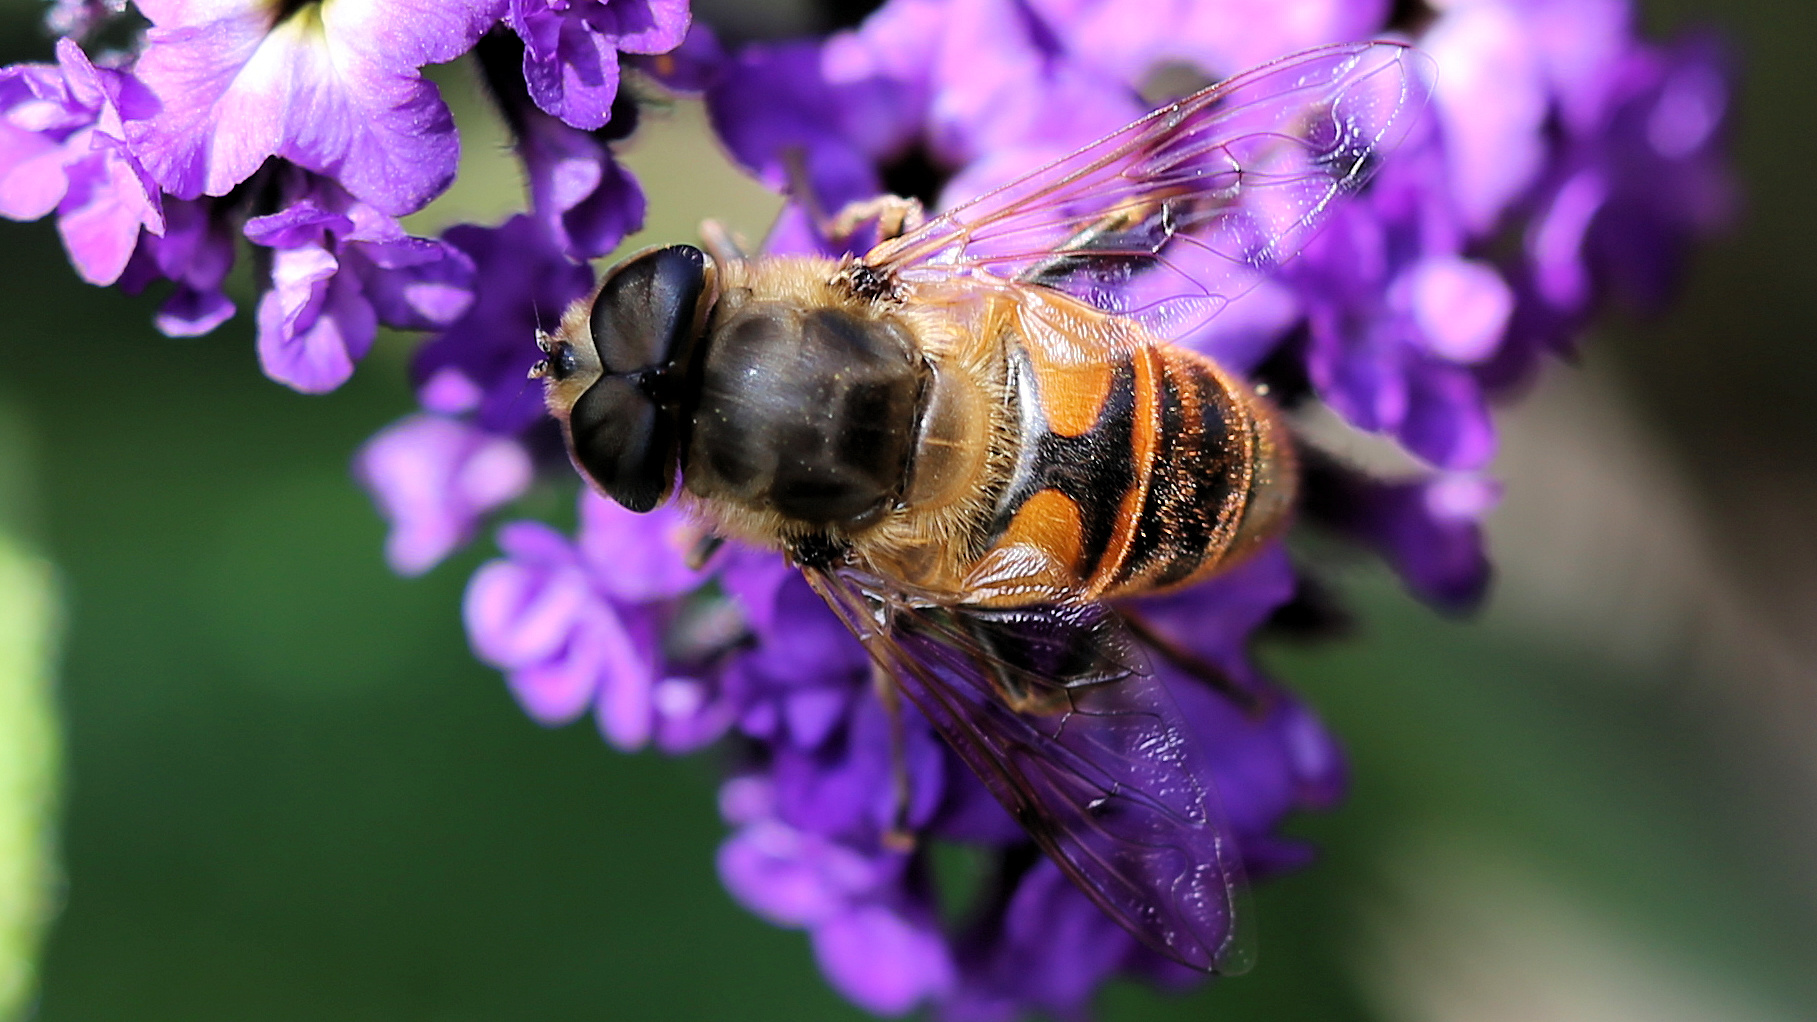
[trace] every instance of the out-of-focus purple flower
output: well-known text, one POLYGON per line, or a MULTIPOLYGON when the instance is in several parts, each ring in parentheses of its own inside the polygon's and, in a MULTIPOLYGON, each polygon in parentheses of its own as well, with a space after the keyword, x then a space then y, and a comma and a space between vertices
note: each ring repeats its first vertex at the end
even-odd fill
POLYGON ((704 22, 693 21, 684 39, 676 48, 660 54, 630 55, 628 59, 632 65, 668 90, 685 95, 697 96, 706 90, 719 73, 726 60, 727 53, 712 28, 704 22))
MULTIPOLYGON (((908 144, 920 114, 909 92, 891 82, 867 80, 834 85, 821 72, 821 47, 802 41, 748 46, 726 61, 708 83, 706 98, 714 129, 733 156, 768 187, 792 193, 802 185, 812 189, 811 201, 827 214, 883 190, 878 166, 908 144)), ((810 250, 821 244, 797 205, 774 230, 777 235, 801 237, 793 246, 770 245, 771 251, 810 250)))
POLYGON ((1106 917, 1050 860, 1040 859, 1019 878, 1010 897, 961 949, 962 982, 951 1002, 943 1007, 942 1016, 956 1022, 1012 1022, 1035 1009, 1060 1019, 1084 1018, 1101 983, 1133 964, 1144 952, 1136 940, 1106 917))
POLYGON ((526 117, 525 132, 518 145, 528 180, 532 208, 567 255, 578 260, 597 258, 610 252, 625 236, 642 228, 646 203, 641 188, 600 141, 536 110, 526 117))
POLYGON ((452 117, 435 87, 420 76, 422 66, 449 61, 466 51, 501 16, 504 0, 376 0, 372 2, 276 4, 260 0, 141 0, 137 5, 152 24, 133 70, 161 100, 162 111, 137 127, 132 139, 149 171, 167 193, 183 198, 225 195, 274 155, 339 181, 354 197, 391 216, 413 212, 446 188, 455 173, 459 146, 452 117))
POLYGON ((1440 608, 1459 610, 1472 608, 1486 591, 1491 568, 1483 547, 1482 522, 1499 500, 1500 488, 1491 480, 1477 473, 1439 473, 1420 479, 1387 481, 1373 479, 1338 465, 1315 465, 1307 472, 1304 501, 1309 514, 1380 554, 1393 567, 1414 594, 1440 608))
POLYGON ((619 53, 659 54, 679 46, 687 32, 691 17, 686 0, 510 0, 505 19, 524 43, 522 75, 538 107, 577 129, 598 129, 609 121, 619 82, 619 53))
POLYGON ((108 21, 124 13, 127 7, 126 0, 52 0, 44 16, 44 24, 51 34, 79 42, 108 21))
POLYGON ((928 1001, 942 997, 953 985, 955 969, 950 948, 940 932, 932 906, 908 893, 916 888, 906 881, 912 864, 906 853, 865 854, 845 844, 783 822, 774 815, 775 795, 768 780, 747 776, 728 781, 720 800, 728 822, 739 828, 722 846, 717 860, 723 884, 748 909, 778 925, 808 929, 821 971, 849 1000, 878 1015, 901 1015, 928 1001))
POLYGON ((482 516, 521 494, 534 477, 530 455, 515 440, 485 432, 459 419, 420 413, 395 423, 369 440, 355 457, 355 474, 373 494, 391 527, 385 548, 391 568, 408 576, 422 573, 470 539, 482 516))
POLYGON ((529 368, 541 356, 533 340, 538 329, 553 329, 570 303, 586 294, 593 283, 588 267, 568 260, 541 222, 520 214, 495 229, 462 224, 447 231, 444 239, 467 256, 475 267, 475 299, 467 311, 419 350, 414 368, 419 399, 427 410, 450 415, 471 415, 480 428, 508 436, 523 431, 544 417, 541 394, 526 381, 529 368))
POLYGON ((721 736, 736 713, 721 660, 742 634, 742 622, 719 607, 689 602, 688 597, 709 581, 710 575, 685 568, 676 542, 687 531, 680 514, 671 510, 639 517, 589 492, 582 496, 582 539, 578 545, 539 523, 515 522, 501 529, 500 546, 506 557, 483 566, 469 585, 465 612, 469 635, 478 656, 504 671, 514 693, 532 717, 548 725, 570 722, 591 708, 605 737, 620 748, 633 750, 653 741, 666 752, 688 751, 721 736), (648 556, 638 562, 657 568, 648 574, 619 574, 624 552, 644 548, 648 556), (587 554, 602 545, 595 532, 624 542, 611 544, 604 564, 587 554))
POLYGON ((605 143, 628 136, 638 124, 635 102, 619 103, 608 127, 598 130, 579 129, 540 109, 532 100, 520 71, 525 46, 507 33, 494 31, 484 38, 475 50, 483 76, 514 139, 516 151, 523 165, 531 211, 561 251, 574 260, 595 259, 610 252, 626 235, 642 228, 646 200, 636 181, 616 161, 605 143))
POLYGON ((1434 108, 1444 133, 1447 174, 1444 181, 1466 227, 1477 234, 1493 230, 1501 214, 1539 175, 1546 155, 1545 123, 1550 105, 1544 63, 1520 5, 1499 0, 1480 0, 1448 6, 1419 43, 1438 63, 1442 85, 1435 94, 1434 108))
POLYGON ((1360 430, 1393 436, 1410 452, 1435 465, 1456 469, 1480 468, 1494 453, 1494 438, 1485 395, 1470 368, 1498 351, 1511 313, 1511 290, 1493 266, 1461 256, 1467 237, 1447 193, 1431 187, 1431 174, 1444 160, 1438 137, 1429 130, 1408 141, 1365 194, 1343 207, 1286 274, 1307 320, 1304 367, 1318 397, 1360 430))
POLYGON ((1574 134, 1536 201, 1536 213, 1525 235, 1530 298, 1553 317, 1554 330, 1541 347, 1569 350, 1572 334, 1597 299, 1613 292, 1644 308, 1657 308, 1678 278, 1682 251, 1695 236, 1721 226, 1733 206, 1730 183, 1721 163, 1722 128, 1729 99, 1724 58, 1709 38, 1692 38, 1667 51, 1635 49, 1610 72, 1603 118, 1574 134))
POLYGON ((192 337, 206 334, 233 316, 237 309, 222 289, 235 257, 235 231, 229 217, 217 213, 221 199, 180 200, 164 199, 165 229, 161 235, 141 234, 139 245, 119 282, 125 290, 135 293, 154 281, 168 279, 176 286, 153 319, 156 327, 168 337, 192 337))
POLYGON ((1069 57, 1122 81, 1137 82, 1170 65, 1186 65, 1212 81, 1286 54, 1329 43, 1363 40, 1379 33, 1389 8, 1383 0, 1038 0, 1026 1, 1065 42, 1069 57))
POLYGON ((0 215, 27 221, 57 211, 59 232, 73 265, 85 281, 105 285, 120 279, 144 229, 156 235, 165 229, 160 197, 127 139, 131 129, 155 110, 156 102, 135 78, 123 72, 94 66, 75 42, 65 38, 57 43, 57 65, 25 64, 0 69, 0 215))
POLYGON ((370 346, 380 322, 406 329, 427 329, 455 322, 472 303, 473 263, 459 248, 442 241, 410 237, 393 218, 348 194, 331 180, 294 170, 280 186, 286 192, 282 209, 248 221, 243 232, 252 243, 272 249, 270 283, 258 307, 258 349, 262 366, 269 377, 305 392, 325 392, 341 385, 370 346))

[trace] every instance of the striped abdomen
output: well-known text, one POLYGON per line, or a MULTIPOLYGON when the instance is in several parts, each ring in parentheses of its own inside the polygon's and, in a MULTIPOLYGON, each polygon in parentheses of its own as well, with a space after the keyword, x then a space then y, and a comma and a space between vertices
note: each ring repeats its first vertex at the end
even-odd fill
MULTIPOLYGON (((1038 330, 1025 334, 1009 353, 1021 425, 1022 451, 991 525, 989 547, 971 576, 974 601, 1002 605, 1050 600, 1060 593, 1094 599, 1130 595, 1196 581, 1229 565, 1277 531, 1291 502, 1294 482, 1291 451, 1274 416, 1247 386, 1198 354, 1163 343, 1108 344, 1111 354, 1089 361, 1051 350, 1038 330)), ((1103 328, 1135 330, 1107 319, 1103 328)))

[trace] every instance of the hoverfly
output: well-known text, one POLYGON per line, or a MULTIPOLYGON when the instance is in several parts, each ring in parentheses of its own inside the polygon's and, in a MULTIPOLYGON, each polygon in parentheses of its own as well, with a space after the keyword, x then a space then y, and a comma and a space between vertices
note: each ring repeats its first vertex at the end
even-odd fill
POLYGON ((650 511, 676 491, 708 533, 781 550, 870 652, 887 692, 906 695, 1062 870, 1110 916, 1156 951, 1201 971, 1228 964, 1239 866, 1184 720, 1106 601, 1190 584, 1228 569, 1284 529, 1297 487, 1293 450, 1279 417, 1248 385, 1207 357, 1168 342, 1206 320, 1299 250, 1334 204, 1363 185, 1421 110, 1430 92, 1429 60, 1398 43, 1322 47, 1265 65, 1169 105, 1041 170, 929 219, 909 200, 887 199, 842 214, 835 224, 876 223, 881 240, 860 258, 744 257, 725 239, 645 250, 610 270, 593 296, 570 307, 535 369, 579 472, 630 510, 650 511))

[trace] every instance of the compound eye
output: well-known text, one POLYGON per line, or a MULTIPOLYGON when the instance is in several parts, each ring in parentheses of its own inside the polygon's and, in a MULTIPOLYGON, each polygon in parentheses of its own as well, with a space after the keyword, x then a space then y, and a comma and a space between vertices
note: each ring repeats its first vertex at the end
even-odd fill
POLYGON ((625 377, 603 376, 573 405, 568 425, 571 450, 578 467, 600 486, 608 496, 633 512, 651 512, 665 497, 676 470, 678 447, 676 416, 661 408, 625 377))
POLYGON ((698 303, 705 289, 705 255, 693 246, 677 245, 644 252, 618 267, 602 286, 591 310, 590 330, 605 372, 623 374, 674 364, 686 366, 695 338, 694 322, 698 303))

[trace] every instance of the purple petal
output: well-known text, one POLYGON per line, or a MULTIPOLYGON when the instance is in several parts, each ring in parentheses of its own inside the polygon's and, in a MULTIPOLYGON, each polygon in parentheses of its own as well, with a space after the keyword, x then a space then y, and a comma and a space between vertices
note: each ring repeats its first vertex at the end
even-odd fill
POLYGON ((0 121, 0 214, 14 220, 29 221, 43 217, 55 209, 67 191, 68 179, 65 169, 65 150, 63 144, 35 131, 21 130, 8 121, 0 121))
POLYGON ((792 825, 819 834, 844 836, 853 840, 869 840, 897 825, 903 813, 909 826, 918 826, 931 818, 938 807, 945 763, 939 744, 921 717, 903 710, 901 756, 909 782, 908 805, 900 805, 895 785, 894 738, 888 714, 878 699, 862 693, 855 683, 846 689, 850 709, 842 734, 814 749, 790 735, 790 742, 776 746, 771 774, 775 784, 778 817, 792 825))
POLYGON ((518 522, 501 529, 499 541, 508 558, 485 565, 470 582, 464 608, 469 637, 480 658, 504 670, 514 695, 533 717, 546 723, 564 723, 593 705, 602 734, 617 747, 631 752, 648 742, 652 731, 657 649, 654 621, 638 608, 616 608, 597 591, 573 548, 559 534, 537 523, 518 522))
POLYGON ((657 682, 655 663, 657 656, 653 622, 645 614, 599 615, 588 630, 600 647, 600 675, 602 683, 595 707, 596 722, 603 736, 621 751, 634 751, 649 743, 655 724, 654 689, 657 682))
POLYGON ((1631 5, 1624 0, 1536 0, 1524 6, 1530 37, 1548 76, 1550 88, 1570 129, 1578 133, 1592 132, 1602 123, 1614 94, 1614 79, 1609 73, 1631 45, 1631 5))
POLYGON ((954 1018, 964 1020, 1011 1019, 1033 1006, 1060 1018, 1080 1018, 1098 987, 1138 948, 1137 942, 1085 897, 1050 860, 1043 858, 1018 880, 1005 911, 1000 933, 964 957, 964 977, 951 1009, 954 1018))
POLYGON ((458 394, 467 399, 478 393, 478 404, 457 409, 475 412, 479 426, 498 433, 515 433, 547 418, 539 392, 526 384, 528 369, 541 355, 533 341, 538 328, 551 328, 571 302, 585 295, 593 284, 591 270, 566 258, 537 220, 519 214, 496 229, 462 224, 447 231, 444 239, 465 253, 474 265, 475 298, 463 316, 418 350, 414 370, 421 387, 434 382, 440 395, 433 407, 451 411, 441 400, 458 394), (464 387, 452 383, 456 378, 466 382, 464 387))
POLYGON ((482 516, 521 494, 531 482, 533 469, 528 453, 516 442, 477 429, 461 421, 433 415, 416 415, 395 423, 370 439, 355 457, 355 473, 379 504, 382 516, 391 524, 386 543, 386 556, 393 570, 406 575, 422 574, 471 538, 482 516))
POLYGON ((1062 3, 1036 2, 1049 21, 1068 41, 1072 56, 1136 85, 1157 66, 1182 62, 1201 70, 1209 79, 1226 76, 1274 58, 1321 44, 1362 39, 1378 34, 1388 5, 1380 0, 1114 0, 1071 5, 1076 9, 1062 14, 1062 3))
POLYGON ((463 53, 498 15, 501 0, 394 0, 385 4, 328 4, 306 9, 274 25, 267 5, 246 0, 199 11, 179 0, 154 0, 141 6, 153 23, 135 71, 164 103, 162 111, 134 135, 147 166, 167 191, 182 198, 225 194, 274 154, 341 181, 353 194, 388 214, 401 215, 421 207, 453 179, 458 148, 452 118, 433 85, 420 78, 419 67, 463 53))
POLYGON ((1440 85, 1434 103, 1442 120, 1451 167, 1450 188, 1468 225, 1479 234, 1492 230, 1505 207, 1534 180, 1545 154, 1541 133, 1548 106, 1542 66, 1514 9, 1493 2, 1449 7, 1420 43, 1438 63, 1440 85))
POLYGON ((775 820, 760 820, 739 830, 720 847, 717 870, 726 889, 750 910, 779 925, 796 927, 815 924, 831 917, 857 897, 882 882, 890 871, 885 864, 866 858, 845 845, 794 829, 775 820))
POLYGON ((168 199, 163 203, 166 226, 162 235, 141 234, 139 254, 121 285, 132 292, 161 276, 178 284, 153 321, 168 336, 200 336, 235 314, 235 306, 221 291, 236 254, 234 232, 226 217, 218 214, 215 200, 188 201, 168 199))
POLYGON ((186 285, 179 285, 160 307, 154 318, 154 326, 167 337, 193 337, 205 335, 235 315, 237 307, 218 290, 199 290, 186 285))
POLYGON ((596 130, 610 121, 612 104, 617 92, 619 75, 616 41, 581 20, 544 11, 524 19, 529 28, 523 64, 524 79, 532 98, 541 109, 579 129, 596 130), (553 36, 554 46, 547 42, 553 36))
POLYGON ((609 122, 619 79, 619 51, 656 54, 679 47, 687 33, 690 15, 684 0, 584 0, 557 4, 547 0, 512 0, 508 21, 524 42, 523 75, 531 97, 542 110, 579 129, 596 130, 609 122))
POLYGON ((1594 217, 1604 206, 1608 196, 1608 185, 1602 174, 1587 169, 1570 177, 1551 198, 1550 203, 1529 227, 1527 246, 1539 295, 1556 308, 1573 312, 1581 308, 1591 299, 1592 281, 1585 260, 1585 240, 1594 217))
POLYGON ((1494 455, 1497 440, 1488 404, 1479 383, 1466 370, 1432 362, 1407 372, 1409 400, 1406 415, 1394 432, 1406 449, 1431 464, 1450 470, 1482 469, 1494 455))
MULTIPOLYGON (((0 68, 0 214, 16 220, 35 220, 54 210, 69 186, 65 166, 71 159, 65 144, 72 134, 95 123, 95 111, 72 98, 63 68, 55 65, 27 64, 0 68)), ((89 148, 85 139, 75 157, 89 148)))
POLYGON ((1282 546, 1276 542, 1209 581, 1169 593, 1130 601, 1130 607, 1161 635, 1207 661, 1240 675, 1247 672, 1247 644, 1252 633, 1280 606, 1292 598, 1297 585, 1290 559, 1282 546))
POLYGON ((357 242, 346 246, 347 253, 381 321, 394 328, 424 330, 448 326, 464 315, 474 302, 474 267, 470 258, 459 249, 440 240, 409 238, 374 246, 357 242))
POLYGON ((848 109, 867 90, 891 91, 882 82, 837 88, 821 77, 819 48, 811 43, 751 45, 728 61, 706 95, 708 110, 717 134, 735 158, 774 191, 790 190, 791 163, 799 163, 823 208, 832 209, 875 195, 881 186, 867 146, 847 125, 848 109))
POLYGON ((156 232, 165 228, 157 193, 148 189, 137 168, 115 143, 89 131, 75 137, 92 141, 96 148, 78 165, 70 167, 69 189, 60 201, 58 228, 73 266, 83 279, 98 286, 117 282, 137 246, 142 228, 156 232))
POLYGON ((1492 354, 1502 338, 1513 308, 1513 292, 1493 268, 1480 261, 1444 256, 1426 258, 1406 275, 1414 321, 1434 354, 1458 363, 1477 363, 1492 354))
POLYGON ((623 52, 641 54, 658 54, 670 51, 681 45, 688 33, 691 22, 691 14, 687 0, 601 0, 600 6, 605 9, 604 16, 611 21, 610 33, 617 39, 617 48, 623 52))
POLYGON ((1407 481, 1382 481, 1346 469, 1309 472, 1303 504, 1307 512, 1378 552, 1397 572, 1414 595, 1443 609, 1466 610, 1478 604, 1487 589, 1490 568, 1484 548, 1481 521, 1495 502, 1499 490, 1491 481, 1471 473, 1443 474, 1407 481))
POLYGON ((342 213, 328 209, 313 195, 308 195, 277 212, 249 219, 243 233, 252 243, 275 248, 296 248, 320 244, 327 233, 345 234, 353 231, 353 221, 342 213))
POLYGON ((271 378, 308 394, 332 391, 351 376, 356 361, 370 348, 378 327, 376 315, 351 276, 337 273, 340 263, 325 248, 309 247, 280 250, 273 255, 271 287, 261 298, 258 309, 258 351, 262 369, 271 378))
POLYGON ((927 921, 909 918, 880 904, 861 904, 832 916, 812 929, 812 944, 821 970, 838 990, 860 1007, 876 1014, 891 1016, 905 1014, 924 1001, 941 997, 953 983, 953 964, 937 928, 927 921))
POLYGON ((637 603, 676 597, 705 582, 708 573, 691 569, 686 565, 686 553, 700 535, 685 514, 669 505, 648 514, 636 514, 588 489, 583 491, 578 503, 581 523, 578 541, 582 557, 591 565, 597 583, 618 600, 637 603))
POLYGON ((642 228, 645 209, 645 198, 635 179, 614 160, 609 150, 589 134, 537 110, 525 110, 521 118, 519 151, 524 161, 533 210, 566 254, 578 260, 597 258, 610 252, 625 236, 642 228))
POLYGON ((707 89, 718 74, 726 59, 726 52, 709 26, 695 21, 680 45, 672 51, 655 55, 633 57, 634 63, 666 88, 684 94, 698 94, 707 89))
POLYGON ((515 558, 490 562, 475 573, 467 589, 464 609, 469 637, 479 658, 505 670, 537 664, 556 655, 569 637, 574 621, 594 602, 584 579, 578 572, 515 558))
POLYGON ((746 614, 761 639, 759 647, 746 658, 751 667, 768 679, 783 685, 819 683, 846 675, 868 674, 870 661, 856 641, 796 571, 783 577, 768 612, 760 608, 746 614))
POLYGON ((732 725, 742 695, 735 688, 735 672, 722 672, 717 686, 708 680, 684 677, 666 677, 656 683, 652 693, 655 722, 654 743, 666 754, 683 754, 697 750, 719 739, 732 725))
POLYGON ((1407 327, 1391 317, 1357 320, 1342 317, 1345 310, 1315 309, 1309 320, 1311 346, 1307 355, 1308 373, 1321 398, 1348 421, 1364 431, 1383 432, 1397 428, 1407 415, 1409 385, 1404 373, 1407 355, 1402 343, 1407 327))

